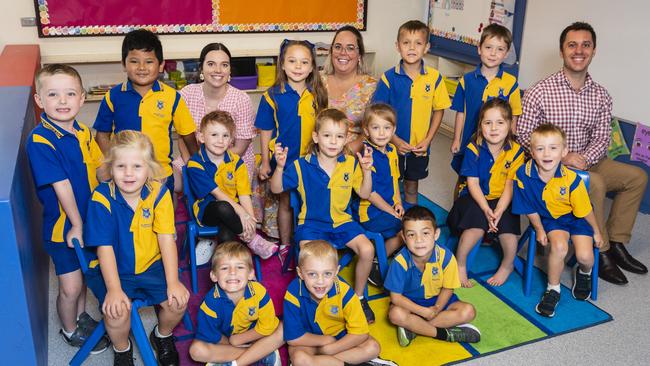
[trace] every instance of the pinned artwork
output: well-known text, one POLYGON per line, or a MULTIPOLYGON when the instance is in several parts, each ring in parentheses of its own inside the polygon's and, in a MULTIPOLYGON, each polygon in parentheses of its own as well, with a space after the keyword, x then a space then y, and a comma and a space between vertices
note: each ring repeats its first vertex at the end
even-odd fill
POLYGON ((639 161, 644 163, 650 166, 650 127, 644 125, 639 123, 637 126, 634 137, 630 160, 635 161, 639 161))
POLYGON ((631 153, 626 143, 623 135, 621 129, 619 122, 617 118, 612 118, 611 124, 612 130, 611 135, 610 144, 608 148, 608 157, 613 160, 617 157, 623 155, 627 155, 631 153))

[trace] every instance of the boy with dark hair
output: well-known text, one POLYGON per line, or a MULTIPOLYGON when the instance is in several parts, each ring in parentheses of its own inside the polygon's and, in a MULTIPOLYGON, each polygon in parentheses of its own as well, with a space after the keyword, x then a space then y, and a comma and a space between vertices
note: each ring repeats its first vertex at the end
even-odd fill
MULTIPOLYGON (((174 193, 174 181, 171 164, 172 148, 172 127, 176 130, 188 148, 190 156, 197 151, 197 144, 194 132, 196 127, 186 104, 177 91, 157 80, 164 66, 162 45, 157 36, 148 30, 139 29, 130 32, 125 36, 122 46, 122 64, 127 74, 127 81, 112 88, 105 96, 101 104, 93 127, 97 130, 97 142, 103 152, 107 152, 111 135, 124 130, 137 130, 148 136, 153 142, 156 159, 163 168, 163 176, 157 178, 166 178, 166 184, 170 191, 174 193)), ((189 160, 189 155, 184 160, 189 160)))
POLYGON ((418 181, 428 176, 429 146, 440 125, 445 109, 451 105, 447 91, 440 72, 424 64, 423 59, 429 48, 429 29, 423 22, 412 20, 399 27, 396 47, 402 58, 398 65, 384 72, 379 81, 373 99, 373 103, 383 102, 390 105, 395 109, 397 116, 396 131, 391 141, 398 148, 400 173, 404 180, 405 208, 417 204, 418 181))
POLYGON ((474 319, 476 312, 471 304, 461 301, 454 295, 454 289, 461 287, 456 260, 452 252, 436 243, 440 233, 435 217, 431 211, 421 206, 414 206, 404 214, 402 233, 406 245, 395 257, 389 268, 384 288, 390 292, 391 306, 389 310, 389 321, 398 327, 397 338, 402 347, 407 347, 418 334, 450 342, 477 342, 481 339, 479 329, 468 323, 474 319))

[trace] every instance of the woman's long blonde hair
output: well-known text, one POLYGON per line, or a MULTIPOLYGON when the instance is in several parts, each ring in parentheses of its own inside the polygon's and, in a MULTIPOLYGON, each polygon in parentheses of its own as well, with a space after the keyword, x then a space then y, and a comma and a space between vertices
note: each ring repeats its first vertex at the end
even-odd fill
MULTIPOLYGON (((148 136, 145 135, 140 132, 132 130, 125 130, 117 133, 113 136, 105 162, 111 168, 119 151, 130 148, 140 151, 143 159, 149 168, 149 174, 147 182, 154 180, 161 180, 163 169, 155 157, 152 143, 148 136)), ((112 176, 112 169, 109 170, 112 176)))

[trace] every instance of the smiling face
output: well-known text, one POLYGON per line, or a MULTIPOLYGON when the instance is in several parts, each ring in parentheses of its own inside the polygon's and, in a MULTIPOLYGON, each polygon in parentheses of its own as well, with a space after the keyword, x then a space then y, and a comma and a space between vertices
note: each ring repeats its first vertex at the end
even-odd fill
POLYGON ((231 131, 223 124, 215 122, 211 122, 203 127, 199 135, 199 141, 204 144, 208 152, 215 157, 220 157, 224 155, 233 141, 233 137, 231 131))
POLYGON ((144 153, 139 149, 132 147, 125 147, 115 151, 115 157, 111 165, 111 175, 114 182, 124 196, 132 196, 139 195, 142 188, 145 184, 150 175, 150 169, 144 157, 144 153))
POLYGON ((331 289, 337 276, 339 268, 338 263, 334 260, 323 259, 313 256, 309 256, 297 269, 297 275, 303 280, 308 291, 314 299, 320 301, 331 289))
POLYGON ((428 220, 404 220, 402 233, 403 231, 404 240, 409 251, 415 259, 423 260, 427 260, 431 257, 436 241, 440 234, 440 229, 434 227, 433 223, 428 220))
POLYGON ((164 65, 158 60, 154 51, 134 50, 130 50, 127 55, 125 60, 124 66, 128 79, 135 85, 141 87, 151 87, 163 70, 164 65))
POLYGON ((367 128, 365 128, 365 133, 369 138, 372 143, 379 147, 385 147, 390 141, 395 131, 395 127, 393 123, 380 117, 375 115, 371 119, 368 124, 367 128))
POLYGON ((479 56, 482 64, 489 69, 493 69, 498 67, 503 62, 506 57, 508 53, 508 45, 502 38, 498 37, 492 37, 484 40, 478 49, 479 56))
POLYGON ((417 31, 413 32, 409 31, 401 31, 396 46, 404 63, 410 65, 420 63, 429 48, 429 44, 427 39, 428 35, 425 31, 417 31))
POLYGON ((565 69, 571 72, 578 73, 586 71, 596 51, 591 33, 586 30, 577 30, 573 31, 569 31, 562 45, 561 55, 563 59, 565 69))
POLYGON ((215 50, 207 53, 202 66, 202 73, 204 77, 204 82, 214 88, 220 88, 226 85, 231 75, 230 58, 223 50, 215 50))
POLYGON ((85 94, 78 80, 73 76, 61 73, 52 75, 42 75, 39 80, 40 88, 35 96, 35 101, 38 106, 43 109, 47 116, 55 123, 66 123, 74 121, 75 118, 84 102, 85 94))
POLYGON ((334 40, 331 52, 331 60, 334 71, 341 74, 356 73, 360 58, 359 50, 356 37, 352 32, 347 31, 343 31, 338 34, 334 40))
POLYGON ((253 270, 244 259, 238 258, 234 256, 225 256, 219 260, 217 264, 210 273, 210 277, 212 281, 217 283, 221 289, 228 293, 236 293, 243 292, 249 280, 253 280, 255 275, 253 270))
POLYGON ((330 119, 326 119, 317 131, 312 132, 312 136, 314 144, 317 144, 319 153, 324 155, 329 158, 336 158, 343 150, 347 140, 347 135, 348 127, 346 121, 335 122, 330 119))
POLYGON ((531 155, 535 162, 539 172, 543 174, 554 174, 561 161, 567 154, 568 150, 560 134, 554 133, 550 133, 548 134, 533 134, 531 137, 531 155))
POLYGON ((489 145, 499 145, 503 144, 508 135, 510 127, 510 121, 506 120, 501 109, 499 108, 491 108, 486 110, 480 123, 482 136, 489 145))
POLYGON ((313 69, 311 52, 308 48, 301 45, 292 45, 287 48, 284 55, 284 60, 282 65, 282 69, 285 73, 289 82, 298 83, 304 82, 311 73, 313 69))

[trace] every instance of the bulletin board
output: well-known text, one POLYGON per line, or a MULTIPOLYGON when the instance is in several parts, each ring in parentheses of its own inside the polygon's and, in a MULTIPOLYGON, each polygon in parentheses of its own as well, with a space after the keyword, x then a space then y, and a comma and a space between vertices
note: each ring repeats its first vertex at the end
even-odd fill
POLYGON ((123 35, 137 28, 145 28, 159 34, 218 33, 333 31, 344 25, 351 25, 361 30, 366 28, 367 0, 289 0, 113 0, 34 0, 39 34, 40 38, 82 36, 123 35))
POLYGON ((509 71, 517 75, 526 5, 526 0, 429 0, 429 27, 431 31, 430 40, 430 53, 447 58, 471 64, 476 64, 480 63, 477 49, 483 27, 493 23, 501 24, 513 32, 513 44, 504 64, 509 71))

